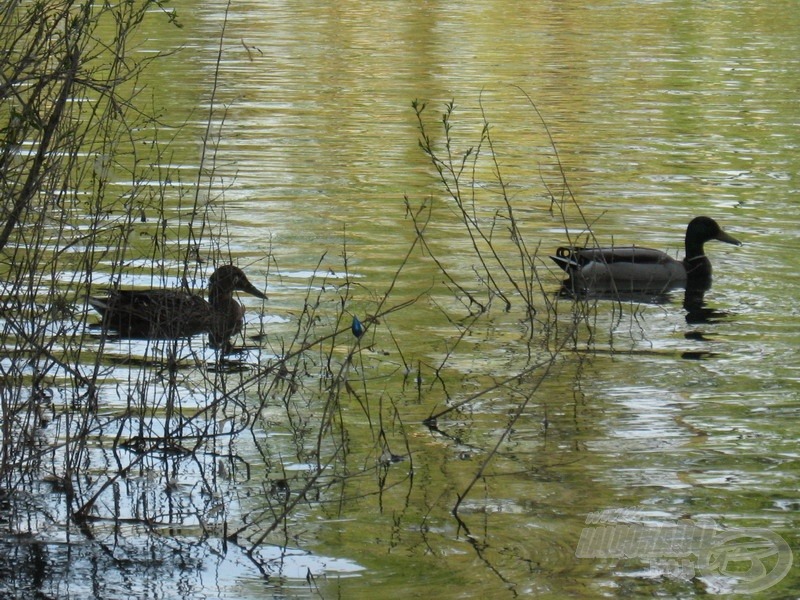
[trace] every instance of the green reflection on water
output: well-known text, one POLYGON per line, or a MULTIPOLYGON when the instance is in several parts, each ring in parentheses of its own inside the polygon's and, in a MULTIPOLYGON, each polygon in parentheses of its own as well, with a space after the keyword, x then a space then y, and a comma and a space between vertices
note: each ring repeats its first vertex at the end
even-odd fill
MULTIPOLYGON (((549 295, 557 290, 558 276, 545 271, 546 255, 566 237, 543 184, 559 186, 548 141, 513 83, 530 92, 551 128, 570 184, 600 239, 680 251, 684 225, 693 214, 711 213, 746 243, 742 249, 710 248, 717 279, 706 301, 731 314, 717 324, 688 325, 678 299, 664 306, 620 306, 603 301, 535 394, 528 380, 480 398, 438 423, 443 435, 421 425, 431 413, 507 378, 552 346, 543 324, 498 309, 470 325, 471 333, 453 356, 447 353, 461 331, 448 318, 465 315, 425 253, 414 253, 396 287, 396 299, 431 296, 381 323, 351 377, 355 390, 342 409, 352 473, 337 471, 342 481, 290 518, 287 537, 302 548, 354 561, 366 569, 357 576, 316 573, 322 595, 466 597, 526 594, 585 597, 650 594, 702 596, 703 584, 645 576, 642 563, 578 560, 574 554, 587 514, 608 509, 645 508, 664 520, 705 514, 728 526, 769 526, 796 548, 796 456, 792 418, 797 415, 796 274, 793 238, 799 221, 793 199, 798 162, 795 122, 800 16, 792 3, 761 5, 674 3, 533 3, 510 9, 507 3, 441 5, 236 3, 227 27, 217 102, 227 108, 219 136, 215 183, 224 193, 225 232, 237 259, 265 271, 269 251, 279 268, 268 309, 288 322, 268 328, 273 349, 294 329, 314 264, 327 252, 322 268, 341 274, 343 245, 358 289, 351 308, 367 315, 385 291, 415 238, 402 201, 434 200, 430 242, 462 278, 473 274, 470 245, 418 145, 411 99, 426 99, 433 113, 453 97, 459 107, 454 135, 464 151, 480 136, 480 92, 496 139, 498 156, 530 248, 541 242, 540 270, 549 295), (461 509, 466 531, 450 512, 492 449, 525 394, 533 398, 461 509), (381 431, 403 460, 382 470, 376 437, 381 431), (698 362, 680 358, 685 351, 711 354, 698 362), (434 367, 449 357, 437 383, 434 367)), ((223 4, 176 5, 185 30, 153 30, 146 46, 185 46, 146 82, 171 123, 192 123, 180 133, 171 162, 196 166, 223 4)), ((475 178, 486 217, 495 210, 493 168, 482 164, 475 178)), ((131 245, 131 254, 150 257, 147 231, 131 245)), ((772 590, 778 595, 797 586, 792 573, 772 590)), ((559 320, 571 322, 570 305, 560 301, 559 320)), ((297 451, 289 442, 275 440, 284 457, 297 451)), ((568 226, 579 228, 578 214, 567 211, 568 226)), ((246 508, 261 508, 256 494, 246 508)), ((313 400, 301 410, 320 411, 313 400)))

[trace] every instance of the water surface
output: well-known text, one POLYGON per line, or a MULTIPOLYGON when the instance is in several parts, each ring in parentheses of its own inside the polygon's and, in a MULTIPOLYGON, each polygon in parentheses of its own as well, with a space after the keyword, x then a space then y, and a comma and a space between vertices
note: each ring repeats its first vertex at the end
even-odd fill
MULTIPOLYGON (((796 230, 798 153, 796 92, 800 85, 800 10, 789 0, 767 3, 622 0, 617 2, 362 3, 175 2, 180 31, 154 13, 144 48, 177 48, 144 82, 170 122, 187 124, 174 142, 171 160, 191 188, 206 116, 213 108, 213 173, 207 199, 223 254, 245 268, 253 281, 268 285, 269 303, 247 301, 250 334, 264 326, 267 336, 242 362, 266 365, 296 348, 296 328, 316 300, 315 333, 322 336, 390 305, 412 304, 382 318, 358 343, 346 330, 330 344, 331 369, 345 369, 350 386, 337 408, 336 431, 317 448, 311 432, 325 417, 328 380, 314 383, 327 352, 307 361, 306 392, 287 403, 276 373, 201 426, 220 435, 218 456, 175 467, 175 529, 164 528, 163 558, 173 543, 203 539, 195 553, 135 585, 135 594, 168 598, 359 597, 694 596, 735 591, 738 574, 700 573, 695 562, 576 557, 579 540, 590 516, 621 510, 625 521, 664 527, 683 520, 711 520, 724 529, 766 528, 797 548, 797 454, 793 419, 798 415, 796 230), (680 256, 685 225, 698 214, 713 216, 745 246, 708 243, 715 274, 704 320, 688 319, 678 292, 661 305, 601 300, 584 305, 557 296, 560 276, 546 254, 585 231, 584 216, 599 241, 658 247, 680 256), (484 141, 474 171, 470 160, 460 182, 484 226, 504 207, 497 176, 498 167, 537 272, 532 317, 495 262, 489 265, 511 303, 476 292, 490 309, 479 315, 442 271, 470 290, 482 290, 486 274, 442 181, 421 149, 413 99, 425 103, 426 130, 443 150, 442 111, 454 100, 451 135, 455 154, 478 147, 485 118, 489 123, 496 165, 484 141), (254 552, 271 570, 260 573, 242 547, 204 536, 212 528, 191 510, 212 468, 231 529, 255 514, 278 510, 284 480, 294 492, 318 461, 334 454, 338 461, 254 552), (431 205, 425 251, 417 240, 408 206, 431 205), (259 415, 251 434, 228 438, 243 410, 259 415), (424 420, 456 404, 430 428, 424 420), (217 464, 222 456, 237 456, 223 471, 217 464)), ((224 370, 181 374, 187 381, 180 408, 201 407, 214 391, 239 382, 224 370)), ((500 219, 492 242, 516 282, 523 277, 507 225, 500 219)), ((77 570, 100 582, 98 597, 109 597, 127 573, 113 565, 97 571, 77 558, 77 570)), ((769 597, 790 595, 799 582, 794 570, 764 593, 769 597)), ((136 381, 136 365, 124 364, 108 373, 111 381, 136 381)), ((123 343, 104 347, 112 356, 146 352, 123 343)), ((153 501, 161 503, 158 461, 152 462, 153 501)), ((151 380, 146 390, 157 403, 164 390, 151 380)), ((82 595, 83 582, 70 580, 62 586, 82 595)), ((106 410, 126 405, 110 393, 106 410)))

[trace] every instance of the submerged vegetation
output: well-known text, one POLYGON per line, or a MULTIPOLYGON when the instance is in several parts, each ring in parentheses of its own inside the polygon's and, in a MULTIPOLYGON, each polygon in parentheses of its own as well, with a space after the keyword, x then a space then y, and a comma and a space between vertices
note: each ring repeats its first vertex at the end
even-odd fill
MULTIPOLYGON (((405 207, 415 234, 387 288, 377 291, 352 276, 345 238, 338 273, 318 263, 289 334, 277 339, 252 332, 265 323, 249 322, 251 338, 236 356, 224 356, 200 338, 127 342, 103 336, 94 327, 85 300, 94 289, 126 285, 196 289, 215 265, 231 262, 221 188, 213 175, 215 102, 210 102, 201 161, 187 181, 170 161, 170 140, 163 141, 163 130, 181 129, 163 116, 139 76, 165 55, 156 53, 134 60, 133 43, 145 19, 162 18, 179 27, 179 19, 159 2, 147 0, 110 4, 66 1, 7 3, 0 15, 0 191, 2 218, 0 237, 0 399, 1 407, 0 501, 4 572, 27 560, 5 585, 22 592, 45 576, 46 565, 68 560, 56 544, 65 541, 107 568, 119 569, 118 559, 161 562, 168 572, 176 550, 197 570, 208 555, 237 549, 267 578, 300 542, 291 525, 299 512, 318 510, 332 517, 350 500, 414 494, 415 453, 406 406, 425 403, 420 420, 439 438, 460 446, 462 419, 478 406, 500 401, 498 434, 482 444, 472 479, 444 496, 460 530, 477 538, 461 509, 486 479, 521 415, 534 412, 544 435, 549 423, 547 405, 536 393, 566 345, 574 345, 587 307, 570 303, 570 316, 560 325, 557 299, 547 292, 539 276, 543 263, 509 190, 486 113, 477 143, 459 151, 453 133, 455 105, 447 104, 438 125, 431 125, 424 103, 413 102, 423 151, 444 194, 424 200, 405 198, 405 207), (461 348, 476 343, 473 333, 500 315, 519 321, 512 375, 496 378, 490 369, 471 373, 472 387, 451 386, 461 348), (405 311, 425 309, 440 327, 422 356, 405 347, 399 325, 405 311), (411 297, 398 289, 417 260, 436 265, 436 284, 411 297), (439 247, 440 220, 453 218, 466 254, 456 261, 439 247), (369 429, 372 445, 352 447, 351 421, 369 429), (436 208, 447 205, 446 218, 436 208)), ((555 171, 542 175, 543 202, 557 215, 574 204, 544 122, 540 120, 555 171)), ((275 278, 276 260, 268 256, 263 280, 275 278)))

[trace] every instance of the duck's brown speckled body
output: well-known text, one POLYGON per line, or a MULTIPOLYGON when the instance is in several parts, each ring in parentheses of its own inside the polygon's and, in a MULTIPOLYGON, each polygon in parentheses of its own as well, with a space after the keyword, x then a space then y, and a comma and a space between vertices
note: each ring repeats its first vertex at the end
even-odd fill
POLYGON ((213 347, 228 348, 230 338, 242 330, 244 309, 233 296, 234 291, 241 291, 263 299, 268 297, 251 284, 241 269, 232 265, 226 265, 217 269, 209 278, 208 301, 199 296, 177 290, 154 289, 150 290, 113 290, 104 298, 89 297, 89 304, 102 315, 102 326, 104 330, 114 330, 122 337, 153 339, 171 339, 187 337, 206 332, 213 347))

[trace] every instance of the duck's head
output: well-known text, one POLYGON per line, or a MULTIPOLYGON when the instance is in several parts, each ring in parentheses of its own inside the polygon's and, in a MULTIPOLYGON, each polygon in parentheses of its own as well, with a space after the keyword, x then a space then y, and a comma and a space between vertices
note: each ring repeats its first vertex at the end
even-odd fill
POLYGON ((689 223, 686 233, 686 245, 687 257, 702 254, 703 245, 706 241, 713 240, 718 240, 727 243, 737 245, 743 245, 740 241, 723 231, 716 221, 710 217, 700 216, 695 218, 689 223))
POLYGON ((235 291, 241 291, 257 297, 266 300, 267 296, 252 284, 241 269, 232 265, 225 265, 218 268, 211 276, 209 280, 209 295, 228 295, 235 291))

